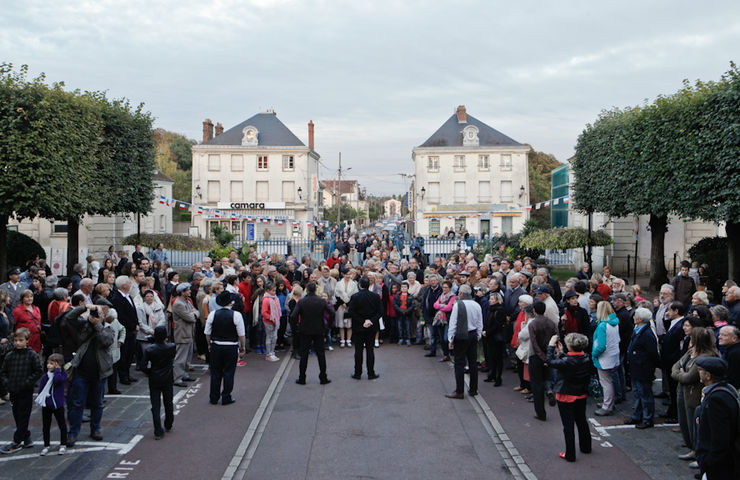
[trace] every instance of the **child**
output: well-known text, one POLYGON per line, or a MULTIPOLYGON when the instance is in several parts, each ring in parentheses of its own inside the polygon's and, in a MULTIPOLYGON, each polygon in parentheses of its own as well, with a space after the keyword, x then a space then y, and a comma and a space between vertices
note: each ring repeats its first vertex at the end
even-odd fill
POLYGON ((411 346, 410 335, 411 319, 414 309, 414 297, 408 293, 409 285, 409 281, 403 281, 401 285, 401 291, 394 296, 392 300, 394 309, 397 315, 398 335, 398 345, 402 345, 405 342, 407 346, 411 346))
POLYGON ((52 414, 56 419, 60 432, 60 446, 58 454, 63 455, 66 451, 67 429, 65 414, 65 398, 64 394, 67 378, 67 372, 63 369, 64 357, 58 353, 54 353, 47 358, 47 373, 41 377, 38 394, 35 403, 42 407, 42 419, 44 447, 39 455, 44 456, 50 452, 50 433, 52 414))
POLYGON ((30 338, 30 331, 26 328, 18 328, 13 335, 13 349, 5 357, 3 365, 0 371, 0 379, 6 385, 9 392, 13 415, 16 424, 16 428, 12 442, 0 448, 0 453, 10 454, 24 448, 32 448, 33 444, 28 428, 33 402, 33 391, 35 383, 43 375, 39 357, 27 344, 30 338))
POLYGON ((165 430, 170 431, 173 425, 174 418, 173 409, 173 392, 174 374, 173 365, 176 349, 175 344, 166 342, 167 334, 167 326, 160 325, 155 327, 153 338, 154 343, 146 347, 143 354, 142 369, 149 377, 150 401, 151 399, 155 440, 159 440, 164 436, 165 430), (164 431, 162 427, 160 413, 161 399, 163 399, 165 414, 164 431))

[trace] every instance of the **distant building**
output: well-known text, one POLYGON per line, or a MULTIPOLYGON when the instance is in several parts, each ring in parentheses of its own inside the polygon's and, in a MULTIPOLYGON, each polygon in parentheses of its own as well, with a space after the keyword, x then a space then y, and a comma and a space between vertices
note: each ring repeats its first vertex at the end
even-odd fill
MULTIPOLYGON (((80 260, 82 263, 89 253, 99 261, 110 245, 114 245, 116 251, 123 249, 120 240, 125 237, 137 233, 139 224, 137 215, 131 213, 107 216, 96 215, 83 217, 79 231, 80 260)), ((11 218, 8 229, 14 229, 33 238, 45 249, 49 264, 56 273, 66 273, 67 239, 68 226, 66 221, 52 221, 38 217, 32 220, 26 220, 19 222, 11 218)), ((157 169, 153 177, 154 195, 151 214, 140 216, 141 233, 172 233, 172 208, 159 203, 160 195, 171 199, 174 181, 157 169)))
MULTIPOLYGON (((592 217, 592 230, 605 230, 613 239, 615 243, 606 247, 594 247, 592 254, 594 269, 600 271, 604 265, 610 265, 617 274, 624 275, 628 272, 627 260, 630 259, 630 272, 634 267, 635 250, 637 247, 637 272, 641 275, 649 273, 651 254, 651 233, 648 227, 649 215, 630 215, 626 217, 614 218, 602 213, 594 213, 592 217)), ((665 236, 665 266, 672 273, 674 256, 678 265, 683 260, 689 260, 688 249, 704 237, 725 236, 724 226, 709 222, 695 221, 684 221, 675 216, 669 216, 668 230, 665 236)), ((588 216, 575 210, 573 200, 566 204, 562 201, 552 207, 552 227, 560 226, 588 228, 588 216)), ((570 195, 574 176, 570 163, 554 169, 551 182, 553 199, 570 195)), ((574 254, 574 262, 577 266, 585 261, 581 249, 575 249, 574 254)))
POLYGON ((384 205, 384 216, 386 217, 401 216, 402 202, 398 200, 392 198, 385 201, 383 205, 384 205))
POLYGON ((426 141, 414 149, 412 155, 415 171, 415 199, 409 203, 415 205, 416 231, 422 235, 438 235, 453 227, 458 233, 462 228, 477 236, 484 232, 488 234, 514 233, 520 231, 528 217, 526 206, 529 200, 528 155, 530 147, 514 140, 473 117, 467 114, 465 106, 459 106, 454 114, 426 141))
POLYGON ((233 233, 237 242, 262 240, 268 231, 271 239, 298 237, 307 237, 311 229, 305 222, 319 219, 319 195, 318 164, 320 157, 314 150, 314 123, 308 122, 308 147, 278 119, 273 110, 255 115, 226 131, 218 123, 215 137, 212 122, 207 118, 203 123, 203 143, 193 146, 192 195, 194 207, 203 206, 204 214, 192 214, 192 226, 197 228, 199 237, 209 236, 213 226, 219 225, 233 233), (270 218, 268 223, 254 222, 257 218, 270 218))

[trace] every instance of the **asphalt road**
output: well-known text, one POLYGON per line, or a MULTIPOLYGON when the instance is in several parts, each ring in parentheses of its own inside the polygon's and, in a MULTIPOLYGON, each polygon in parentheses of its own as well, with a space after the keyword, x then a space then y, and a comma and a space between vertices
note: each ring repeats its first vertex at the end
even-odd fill
MULTIPOLYGON (((534 421, 532 405, 511 389, 515 384, 515 374, 507 370, 502 388, 480 382, 480 396, 457 401, 443 397, 455 387, 450 363, 439 363, 437 358, 424 358, 422 347, 386 345, 376 350, 376 369, 381 376, 378 380, 352 380, 353 352, 343 348, 327 353, 330 384, 322 387, 318 382, 318 367, 314 355, 309 359, 308 386, 295 385, 299 364, 285 355, 281 362, 271 363, 250 352, 246 367, 238 367, 234 396, 238 402, 227 406, 208 404, 208 375, 204 369, 195 370, 198 380, 188 389, 177 389, 175 428, 160 441, 154 441, 145 379, 127 388, 122 397, 108 397, 103 422, 103 443, 84 438, 85 426, 75 449, 64 456, 39 457, 41 438, 40 412, 35 408, 30 428, 37 447, 0 458, 0 479, 89 479, 112 478, 147 479, 162 477, 184 479, 327 479, 342 478, 403 479, 469 478, 520 479, 551 478, 648 479, 690 479, 693 473, 675 455, 682 453, 680 437, 670 426, 658 425, 654 430, 640 431, 620 425, 630 406, 622 404, 618 416, 592 418, 593 454, 579 455, 577 463, 567 463, 556 456, 563 448, 562 429, 556 407, 548 407, 548 422, 534 421)), ((0 408, 0 441, 11 438, 13 422, 8 403, 0 408)), ((52 427, 52 443, 58 442, 58 431, 52 427)), ((590 401, 589 414, 596 408, 590 401)))

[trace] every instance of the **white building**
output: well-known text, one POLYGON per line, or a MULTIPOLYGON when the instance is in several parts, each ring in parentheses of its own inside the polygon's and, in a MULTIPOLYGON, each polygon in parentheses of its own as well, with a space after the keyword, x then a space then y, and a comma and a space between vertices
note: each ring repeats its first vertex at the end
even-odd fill
MULTIPOLYGON (((154 196, 151 213, 147 215, 123 214, 107 216, 94 215, 82 217, 79 232, 79 259, 83 263, 88 253, 100 260, 111 244, 117 251, 124 249, 133 251, 132 247, 123 248, 119 241, 125 237, 137 233, 140 223, 141 233, 172 233, 172 208, 159 203, 160 195, 171 199, 174 181, 157 169, 153 178, 154 186, 154 196)), ((16 230, 29 236, 38 242, 46 252, 48 262, 55 274, 66 274, 67 242, 68 222, 52 221, 38 217, 32 220, 24 220, 19 222, 11 217, 8 228, 16 230)))
POLYGON ((402 205, 401 201, 391 198, 384 202, 383 207, 384 205, 384 216, 387 218, 396 216, 399 217, 401 216, 402 205))
POLYGON ((232 232, 236 241, 250 241, 263 239, 267 230, 271 239, 308 236, 310 229, 306 222, 318 219, 319 197, 318 164, 320 156, 314 150, 313 122, 308 123, 308 147, 276 117, 276 113, 272 110, 255 115, 221 134, 217 125, 217 135, 213 137, 213 125, 208 118, 203 124, 204 132, 203 143, 193 146, 192 196, 195 206, 192 218, 192 225, 201 237, 209 236, 212 226, 220 225, 232 232), (270 218, 268 223, 253 221, 260 218, 270 218), (198 206, 203 206, 204 214, 198 214, 198 206))
POLYGON ((521 230, 528 217, 526 206, 529 200, 528 154, 530 147, 516 141, 467 114, 464 106, 459 106, 454 114, 427 140, 413 150, 412 157, 415 169, 414 192, 415 199, 410 202, 415 208, 416 231, 424 236, 443 234, 447 228, 453 228, 458 232, 463 228, 477 236, 484 232, 490 234, 515 233, 521 230))

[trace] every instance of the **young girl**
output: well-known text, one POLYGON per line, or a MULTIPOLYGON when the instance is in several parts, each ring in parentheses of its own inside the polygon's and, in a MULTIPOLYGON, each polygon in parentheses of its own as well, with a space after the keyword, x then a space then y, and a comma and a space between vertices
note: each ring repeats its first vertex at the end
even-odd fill
POLYGON ((265 284, 265 290, 261 307, 262 321, 264 325, 266 343, 266 360, 272 362, 276 362, 280 360, 275 354, 275 348, 277 337, 277 332, 280 326, 281 310, 279 301, 276 295, 276 287, 274 283, 270 282, 265 284))
POLYGON ((40 378, 39 392, 35 402, 42 407, 42 422, 44 447, 39 455, 44 456, 50 452, 50 433, 52 414, 56 419, 60 432, 60 447, 58 453, 60 456, 66 452, 67 430, 65 415, 65 400, 64 393, 67 380, 67 372, 63 369, 64 359, 60 353, 54 353, 47 358, 47 373, 40 378))

